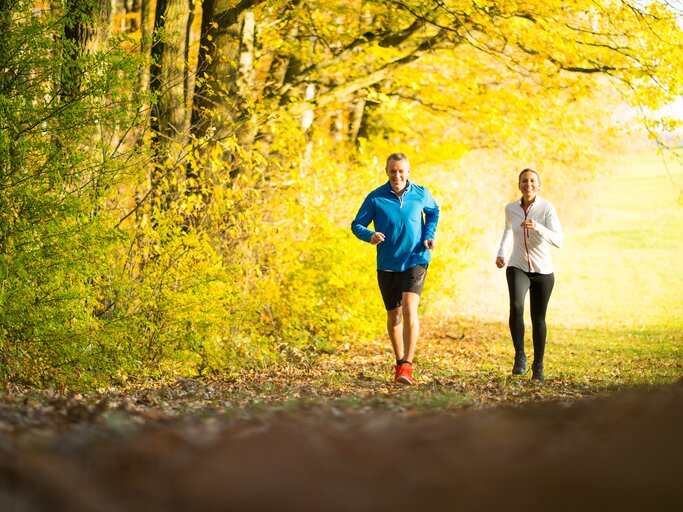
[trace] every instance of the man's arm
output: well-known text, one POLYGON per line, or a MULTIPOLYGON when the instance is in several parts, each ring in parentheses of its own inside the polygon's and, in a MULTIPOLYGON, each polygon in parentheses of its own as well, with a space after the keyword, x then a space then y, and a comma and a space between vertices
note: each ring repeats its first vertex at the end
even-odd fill
MULTIPOLYGON (((374 203, 367 196, 351 224, 351 229, 355 236, 361 240, 369 243, 373 243, 372 239, 374 232, 367 227, 374 219, 375 212, 374 211, 374 203)), ((375 245, 380 242, 378 241, 373 244, 375 245)))
POLYGON ((425 241, 430 240, 434 241, 440 213, 439 207, 429 192, 425 188, 425 197, 423 209, 425 216, 425 233, 424 237, 425 241))

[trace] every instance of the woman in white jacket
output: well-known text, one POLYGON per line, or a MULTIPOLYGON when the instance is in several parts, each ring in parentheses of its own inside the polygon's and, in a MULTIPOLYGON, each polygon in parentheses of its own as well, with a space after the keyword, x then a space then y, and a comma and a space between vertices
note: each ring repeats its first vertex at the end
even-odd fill
POLYGON ((515 352, 515 357, 512 374, 522 374, 526 372, 526 356, 524 348, 524 303, 527 291, 530 291, 530 310, 534 356, 532 367, 532 379, 544 381, 544 366, 543 362, 547 332, 545 318, 548 304, 554 284, 554 277, 550 246, 561 247, 563 239, 561 226, 554 205, 540 197, 540 177, 536 171, 527 168, 520 173, 518 183, 522 196, 520 200, 507 204, 505 208, 505 227, 496 260, 497 268, 503 268, 506 264, 505 254, 511 240, 513 245, 506 271, 510 303, 509 325, 515 352))

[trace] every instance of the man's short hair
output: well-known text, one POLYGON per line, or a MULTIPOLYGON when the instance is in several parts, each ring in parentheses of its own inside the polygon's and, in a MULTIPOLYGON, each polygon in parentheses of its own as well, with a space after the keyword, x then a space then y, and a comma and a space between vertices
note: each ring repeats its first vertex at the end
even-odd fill
POLYGON ((393 153, 389 155, 386 161, 385 168, 386 169, 388 169, 388 165, 390 161, 404 161, 404 160, 408 163, 408 167, 410 170, 410 163, 408 157, 404 153, 400 153, 396 152, 398 153, 393 153))

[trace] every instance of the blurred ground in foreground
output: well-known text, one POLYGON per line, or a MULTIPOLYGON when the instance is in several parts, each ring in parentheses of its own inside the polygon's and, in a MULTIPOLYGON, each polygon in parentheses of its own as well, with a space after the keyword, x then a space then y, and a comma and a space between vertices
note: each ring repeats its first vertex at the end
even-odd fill
POLYGON ((483 409, 462 409, 455 413, 412 414, 378 410, 343 410, 333 407, 271 411, 245 418, 204 417, 158 424, 127 435, 117 435, 115 429, 100 434, 74 429, 52 440, 21 446, 4 446, 0 454, 0 509, 5 512, 34 511, 242 511, 267 510, 392 511, 398 508, 435 511, 450 510, 484 511, 489 510, 678 510, 683 498, 681 485, 683 448, 680 435, 683 430, 683 384, 679 383, 650 390, 634 390, 607 397, 483 409))

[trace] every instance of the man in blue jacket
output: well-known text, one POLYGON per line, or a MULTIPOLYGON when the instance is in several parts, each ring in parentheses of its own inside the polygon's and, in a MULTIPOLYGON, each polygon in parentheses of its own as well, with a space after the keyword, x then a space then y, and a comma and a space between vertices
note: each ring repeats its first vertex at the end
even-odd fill
POLYGON ((352 223, 352 231, 360 239, 377 247, 377 268, 379 288, 387 311, 387 329, 396 359, 394 383, 413 384, 412 365, 419 332, 418 306, 426 275, 428 264, 431 260, 430 251, 436 247, 435 234, 439 216, 439 207, 427 189, 409 181, 410 165, 407 156, 402 153, 393 153, 387 158, 386 167, 388 182, 371 192, 365 199, 352 223), (367 228, 372 221, 374 230, 367 228))

